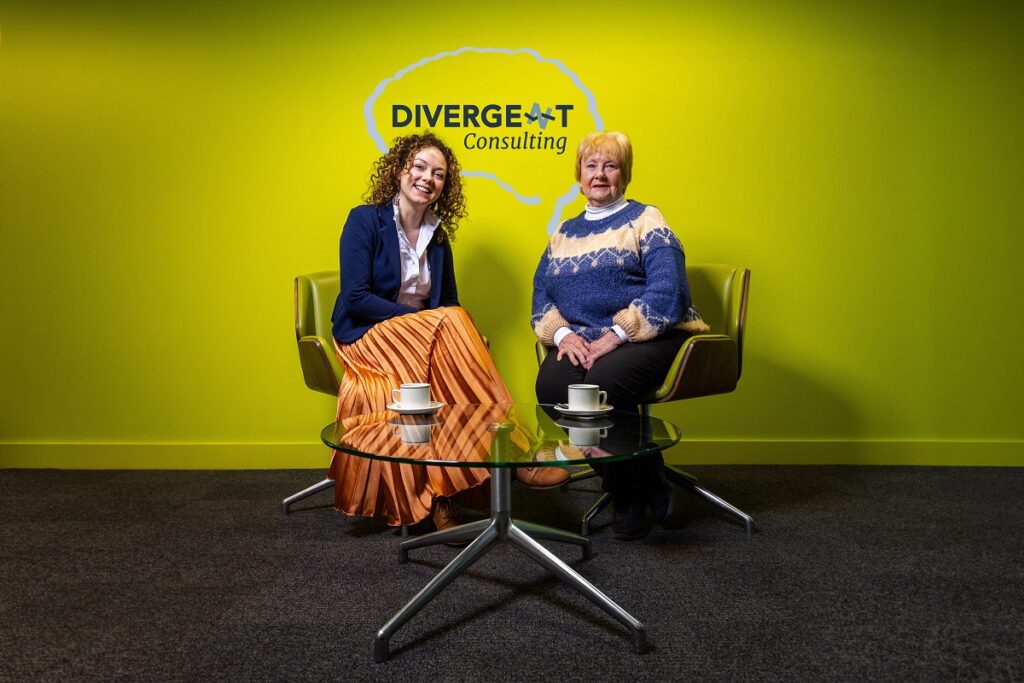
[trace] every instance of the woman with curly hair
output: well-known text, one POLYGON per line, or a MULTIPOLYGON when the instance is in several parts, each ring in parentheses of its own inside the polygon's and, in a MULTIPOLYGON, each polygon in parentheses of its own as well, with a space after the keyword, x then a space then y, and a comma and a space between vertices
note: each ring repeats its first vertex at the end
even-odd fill
MULTIPOLYGON (((390 150, 375 163, 364 205, 351 209, 340 239, 340 291, 332 317, 336 350, 345 368, 338 399, 338 419, 384 410, 391 399, 391 390, 403 383, 429 382, 433 399, 448 404, 512 403, 512 398, 468 312, 459 306, 451 246, 458 221, 466 216, 459 165, 449 146, 428 132, 395 139, 390 150)), ((351 515, 385 516, 390 525, 413 524, 432 514, 438 530, 455 525, 451 496, 476 489, 475 503, 487 501, 481 486, 489 478, 486 469, 426 467, 360 458, 335 452, 329 476, 335 480, 335 508, 351 515)), ((567 475, 560 469, 536 468, 521 475, 533 485, 558 485, 567 475)))

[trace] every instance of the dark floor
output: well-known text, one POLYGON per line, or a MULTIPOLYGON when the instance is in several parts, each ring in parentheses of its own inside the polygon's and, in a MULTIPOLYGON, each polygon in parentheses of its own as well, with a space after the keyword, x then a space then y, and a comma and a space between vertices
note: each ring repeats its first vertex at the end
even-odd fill
MULTIPOLYGON (((0 680, 439 680, 1024 680, 1024 470, 983 468, 823 467, 705 467, 692 470, 712 489, 756 517, 758 532, 748 539, 742 527, 680 491, 670 522, 639 543, 616 542, 606 527, 595 532, 595 557, 583 562, 574 548, 546 544, 645 624, 653 648, 645 655, 634 655, 626 629, 510 547, 499 547, 457 581, 393 637, 391 660, 375 665, 370 656, 371 635, 458 552, 444 546, 415 551, 409 564, 397 563, 398 536, 375 520, 346 518, 329 508, 330 494, 320 494, 285 517, 279 499, 315 481, 321 473, 309 471, 212 472, 0 470, 0 680)), ((536 492, 514 486, 514 515, 568 529, 594 496, 587 493, 536 492)))

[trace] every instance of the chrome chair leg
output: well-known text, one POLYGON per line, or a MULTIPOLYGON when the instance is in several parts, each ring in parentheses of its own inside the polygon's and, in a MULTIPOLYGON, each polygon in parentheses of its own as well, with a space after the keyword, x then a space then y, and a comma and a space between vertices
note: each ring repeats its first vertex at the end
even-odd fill
POLYGON ((563 493, 567 493, 570 489, 571 485, 579 482, 588 480, 592 478, 597 477, 597 473, 592 469, 586 466, 586 469, 580 470, 572 473, 569 479, 562 483, 559 488, 563 493))
MULTIPOLYGON (((326 479, 286 498, 282 502, 282 512, 287 515, 290 511, 290 506, 296 502, 333 486, 335 482, 331 479, 326 479)), ((400 532, 402 537, 408 537, 410 533, 408 525, 402 524, 400 532)))
MULTIPOLYGON (((754 530, 754 523, 753 518, 702 486, 696 478, 686 472, 667 466, 665 470, 666 477, 669 481, 677 486, 700 496, 720 509, 740 520, 744 524, 747 535, 752 535, 754 530)), ((591 524, 594 518, 604 510, 612 501, 612 495, 605 492, 588 510, 583 516, 581 522, 581 534, 586 537, 592 533, 591 524)))
POLYGON ((281 506, 283 514, 289 514, 290 506, 296 502, 326 489, 333 487, 335 483, 333 479, 326 479, 284 499, 281 506))
POLYGON ((606 508, 612 502, 613 498, 612 494, 606 492, 592 505, 584 515, 582 519, 581 532, 582 536, 589 536, 591 533, 591 521, 606 508))
POLYGON ((697 478, 681 470, 671 467, 665 467, 665 473, 668 480, 679 487, 690 491, 702 497, 720 509, 737 518, 743 522, 748 535, 752 535, 754 528, 753 518, 718 496, 701 486, 697 478))

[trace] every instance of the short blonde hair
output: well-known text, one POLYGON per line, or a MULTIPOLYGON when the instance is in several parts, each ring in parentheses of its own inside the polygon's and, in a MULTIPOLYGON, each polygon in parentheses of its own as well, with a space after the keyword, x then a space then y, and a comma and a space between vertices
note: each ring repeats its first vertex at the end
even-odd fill
POLYGON ((605 132, 594 132, 585 136, 578 146, 575 162, 575 175, 577 182, 581 181, 582 161, 597 152, 604 152, 618 163, 620 171, 619 181, 622 187, 616 188, 623 194, 631 179, 631 171, 633 159, 631 142, 626 134, 616 131, 609 131, 605 132))

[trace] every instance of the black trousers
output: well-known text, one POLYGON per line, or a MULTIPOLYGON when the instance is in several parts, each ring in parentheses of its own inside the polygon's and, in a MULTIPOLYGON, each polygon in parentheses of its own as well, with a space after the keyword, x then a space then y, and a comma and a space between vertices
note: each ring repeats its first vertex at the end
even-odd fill
POLYGON ((640 399, 659 386, 664 379, 678 351, 689 335, 681 330, 671 330, 650 341, 624 344, 597 360, 590 370, 572 364, 568 357, 556 362, 557 352, 553 349, 541 364, 536 383, 536 395, 539 403, 563 403, 567 401, 567 388, 569 384, 580 383, 595 384, 608 393, 608 403, 616 409, 635 413, 639 412, 640 399))
MULTIPOLYGON (((689 335, 681 330, 671 330, 650 341, 624 344, 596 361, 590 371, 574 364, 566 357, 557 362, 557 352, 552 350, 541 365, 536 382, 536 395, 539 403, 563 403, 567 401, 569 384, 580 383, 595 384, 608 393, 608 403, 616 409, 638 414, 640 400, 661 384, 682 345, 689 335)), ((617 504, 647 497, 651 491, 664 486, 663 461, 660 453, 650 457, 610 463, 593 463, 592 467, 602 478, 604 490, 613 494, 617 504)), ((613 429, 608 436, 615 438, 613 429)))

